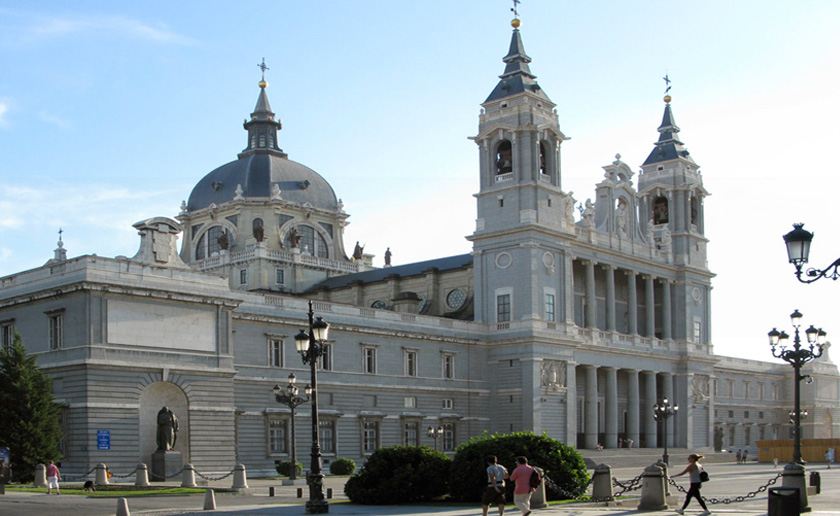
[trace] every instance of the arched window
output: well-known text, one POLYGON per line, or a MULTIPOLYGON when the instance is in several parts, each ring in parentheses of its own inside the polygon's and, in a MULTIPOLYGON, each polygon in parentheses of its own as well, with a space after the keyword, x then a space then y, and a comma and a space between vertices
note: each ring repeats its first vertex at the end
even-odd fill
POLYGON ((692 195, 690 199, 690 223, 695 226, 698 226, 700 206, 700 201, 698 195, 692 195))
POLYGON ((232 237, 230 232, 221 226, 213 226, 206 231, 199 239, 195 251, 195 259, 200 260, 216 255, 223 249, 229 249, 232 242, 232 237))
POLYGON ((548 174, 547 162, 548 160, 547 144, 544 142, 540 142, 539 149, 539 165, 541 174, 548 174))
POLYGON ((512 147, 510 141, 506 140, 502 140, 497 146, 496 155, 496 167, 497 169, 496 174, 498 175, 512 172, 512 147))
POLYGON ((662 195, 653 199, 653 222, 656 224, 664 224, 669 222, 669 212, 668 199, 662 195))
MULTIPOLYGON (((301 225, 295 227, 300 238, 298 247, 303 251, 307 251, 314 256, 322 258, 329 258, 329 249, 326 241, 322 235, 314 230, 311 226, 301 225)), ((292 244, 290 238, 291 230, 286 233, 284 244, 287 248, 291 248, 292 244)))

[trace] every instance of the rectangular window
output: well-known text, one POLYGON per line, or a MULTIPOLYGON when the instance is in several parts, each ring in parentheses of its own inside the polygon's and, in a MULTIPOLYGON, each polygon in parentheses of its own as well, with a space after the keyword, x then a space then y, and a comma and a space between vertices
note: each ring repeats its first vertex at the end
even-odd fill
POLYGON ((404 422, 404 444, 407 446, 419 446, 419 423, 415 421, 409 422, 404 422))
POLYGON ((379 427, 379 421, 364 421, 363 448, 364 453, 372 453, 378 449, 379 427))
POLYGON ((268 437, 269 443, 269 453, 273 455, 278 454, 283 454, 287 453, 287 421, 283 419, 269 419, 268 437))
POLYGON ((240 270, 240 284, 243 285, 247 284, 247 269, 244 269, 240 270))
POLYGON ((0 324, 0 345, 1 343, 3 348, 7 351, 11 350, 14 340, 14 326, 12 321, 6 321, 0 324))
POLYGON ((701 322, 696 320, 694 322, 694 328, 693 326, 694 331, 693 334, 694 342, 699 344, 702 343, 701 336, 702 338, 701 327, 701 322))
POLYGON ((447 423, 443 425, 444 430, 443 439, 443 451, 454 451, 455 447, 456 438, 455 431, 455 423, 447 423))
POLYGON ((546 321, 551 322, 556 322, 555 309, 555 294, 545 294, 545 317, 546 321))
POLYGON ((283 367, 283 341, 279 339, 269 339, 268 346, 268 365, 271 367, 283 367))
POLYGON ((451 410, 454 408, 454 404, 453 399, 446 398, 442 400, 442 408, 446 410, 451 410))
POLYGON ((497 322, 509 322, 511 319, 511 315, 510 294, 503 294, 497 296, 497 322))
POLYGON ((763 411, 759 411, 758 415, 759 419, 763 419, 764 417, 764 413, 763 411))
POLYGON ((413 396, 408 396, 404 398, 404 408, 416 408, 417 404, 417 398, 413 396))
POLYGON ((418 364, 417 360, 418 356, 417 351, 411 350, 406 350, 404 358, 405 360, 404 368, 405 370, 405 375, 414 377, 417 376, 417 370, 418 364))
POLYGON ((455 357, 454 354, 448 353, 444 353, 442 356, 442 377, 445 379, 454 379, 454 361, 455 357))
POLYGON ((331 420, 324 421, 319 421, 319 435, 321 451, 323 453, 332 454, 336 453, 336 449, 335 445, 336 441, 335 428, 336 430, 335 421, 331 420))
POLYGON ((331 343, 324 343, 322 345, 321 366, 322 370, 328 371, 333 369, 332 352, 333 347, 331 343))
POLYGON ((749 419, 749 413, 750 415, 749 411, 744 411, 744 417, 745 419, 749 419))
POLYGON ((376 348, 367 346, 363 348, 363 372, 367 374, 376 374, 376 348))
POLYGON ((728 417, 730 418, 734 418, 734 412, 733 410, 729 410, 728 413, 728 417))
POLYGON ((278 285, 282 285, 285 283, 284 276, 284 269, 275 269, 275 283, 278 285))
POLYGON ((49 316, 49 350, 57 350, 63 348, 63 313, 54 313, 49 316))

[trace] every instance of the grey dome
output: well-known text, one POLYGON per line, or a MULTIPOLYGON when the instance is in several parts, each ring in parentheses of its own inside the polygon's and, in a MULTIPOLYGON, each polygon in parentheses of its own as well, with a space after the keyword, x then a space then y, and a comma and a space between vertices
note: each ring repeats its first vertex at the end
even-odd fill
POLYGON ((270 199, 274 183, 280 187, 280 199, 301 204, 308 203, 315 208, 337 211, 337 200, 334 190, 324 178, 310 168, 269 151, 267 152, 249 153, 212 171, 199 181, 190 194, 187 207, 189 211, 199 210, 207 207, 214 203, 218 205, 233 200, 236 194, 237 185, 241 185, 243 195, 246 199, 257 198, 270 199))

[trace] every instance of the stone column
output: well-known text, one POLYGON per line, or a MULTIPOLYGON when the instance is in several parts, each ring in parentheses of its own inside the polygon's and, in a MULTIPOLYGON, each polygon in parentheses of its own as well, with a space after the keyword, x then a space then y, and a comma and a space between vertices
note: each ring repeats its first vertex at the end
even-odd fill
POLYGON ((628 394, 627 417, 626 439, 634 441, 635 446, 640 446, 640 438, 639 427, 640 417, 639 410, 640 406, 639 391, 639 371, 633 369, 627 370, 628 394))
POLYGON ((585 267, 585 286, 586 306, 584 326, 587 328, 597 328, 597 303, 595 293, 595 262, 588 260, 584 260, 583 263, 585 267))
POLYGON ((637 312, 638 306, 636 288, 636 273, 633 271, 624 271, 627 277, 628 297, 628 334, 633 335, 638 334, 637 325, 637 312))
POLYGON ((664 340, 668 340, 672 339, 672 324, 671 291, 671 280, 661 280, 662 285, 663 321, 662 319, 663 329, 662 337, 664 340))
POLYGON ((645 335, 651 338, 655 338, 655 305, 654 282, 654 277, 646 275, 643 277, 645 281, 645 308, 646 322, 645 335))
POLYGON ((644 431, 646 444, 645 448, 657 448, 656 435, 656 422, 653 416, 653 405, 657 402, 656 397, 656 373, 652 371, 643 371, 644 381, 645 410, 642 414, 642 419, 644 422, 644 431))
POLYGON ((615 283, 614 272, 616 268, 609 265, 603 267, 605 272, 606 288, 606 307, 605 311, 606 321, 606 331, 611 332, 616 330, 615 297, 615 283))
POLYGON ((584 426, 584 431, 585 435, 584 444, 586 449, 596 449, 598 442, 598 403, 597 380, 597 367, 592 365, 583 366, 585 377, 584 426))
POLYGON ((616 448, 618 437, 618 404, 617 369, 613 367, 604 367, 605 375, 605 435, 603 444, 605 448, 616 448))

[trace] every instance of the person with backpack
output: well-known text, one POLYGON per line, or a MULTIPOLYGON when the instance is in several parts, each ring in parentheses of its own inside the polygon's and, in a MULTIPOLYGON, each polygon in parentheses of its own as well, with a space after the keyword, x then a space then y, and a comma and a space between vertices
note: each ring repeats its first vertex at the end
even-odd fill
POLYGON ((495 504, 498 506, 499 516, 503 516, 505 507, 505 479, 510 478, 507 470, 504 466, 497 464, 497 457, 491 455, 486 458, 487 467, 486 470, 488 484, 482 496, 482 502, 483 516, 487 516, 490 505, 495 504))
POLYGON ((516 505, 522 512, 522 516, 527 516, 531 514, 530 507, 530 501, 531 495, 536 489, 533 478, 536 477, 536 482, 539 486, 540 476, 536 469, 528 464, 528 459, 523 456, 518 456, 517 461, 518 465, 510 475, 510 479, 515 482, 514 497, 514 501, 516 505))
POLYGON ((690 489, 687 491, 685 500, 682 508, 675 510, 678 514, 682 515, 689 504, 692 498, 696 498, 703 510, 698 516, 707 516, 711 514, 701 496, 700 491, 703 482, 708 480, 708 477, 699 461, 705 457, 703 455, 695 454, 691 454, 688 458, 689 465, 680 473, 671 477, 677 477, 689 473, 690 479, 690 489))

